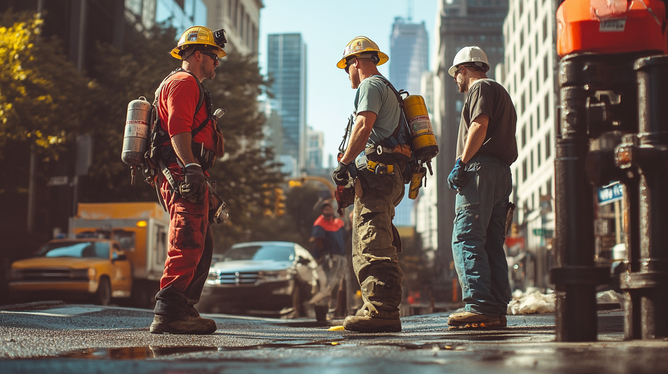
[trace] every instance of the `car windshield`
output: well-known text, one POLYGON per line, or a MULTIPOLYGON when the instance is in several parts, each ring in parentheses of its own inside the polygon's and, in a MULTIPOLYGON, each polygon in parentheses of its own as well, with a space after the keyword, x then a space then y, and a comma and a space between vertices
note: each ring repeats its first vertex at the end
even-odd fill
POLYGON ((259 261, 263 260, 280 261, 294 261, 294 247, 290 245, 275 245, 269 244, 267 245, 254 245, 230 248, 226 253, 224 253, 222 261, 233 261, 248 260, 259 261))
POLYGON ((109 259, 110 247, 109 242, 55 242, 53 243, 48 243, 39 250, 38 255, 44 257, 65 257, 88 258, 100 258, 109 259))

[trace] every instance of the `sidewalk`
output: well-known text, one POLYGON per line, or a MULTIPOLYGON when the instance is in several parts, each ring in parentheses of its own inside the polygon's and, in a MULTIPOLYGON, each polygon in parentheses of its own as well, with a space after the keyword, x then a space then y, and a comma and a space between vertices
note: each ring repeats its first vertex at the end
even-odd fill
MULTIPOLYGON (((153 314, 148 310, 82 305, 51 306, 47 309, 34 311, 0 310, 0 366, 3 372, 44 373, 86 372, 141 373, 153 372, 168 373, 234 372, 247 373, 428 373, 582 373, 596 372, 617 373, 655 373, 668 371, 668 341, 623 341, 623 311, 599 311, 599 341, 587 343, 558 343, 554 341, 554 314, 508 316, 508 328, 499 330, 483 331, 447 330, 447 312, 402 318, 403 331, 399 333, 364 334, 338 331, 328 331, 328 327, 311 320, 285 320, 217 315, 209 315, 218 322, 218 332, 207 336, 173 335, 154 335, 147 332, 153 314)), ((330 321, 328 325, 337 325, 342 321, 330 321)))

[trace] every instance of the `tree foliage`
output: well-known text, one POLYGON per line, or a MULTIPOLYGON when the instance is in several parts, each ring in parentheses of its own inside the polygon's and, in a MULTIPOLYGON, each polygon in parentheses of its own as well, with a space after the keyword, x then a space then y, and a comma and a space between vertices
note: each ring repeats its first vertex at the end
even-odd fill
POLYGON ((47 159, 57 157, 59 151, 63 151, 66 142, 76 136, 82 120, 86 115, 86 101, 90 81, 77 72, 76 68, 68 61, 62 52, 60 43, 52 37, 47 40, 39 37, 43 21, 36 16, 8 13, 3 16, 0 31, 0 149, 4 148, 8 141, 27 141, 41 148, 41 152, 47 159))

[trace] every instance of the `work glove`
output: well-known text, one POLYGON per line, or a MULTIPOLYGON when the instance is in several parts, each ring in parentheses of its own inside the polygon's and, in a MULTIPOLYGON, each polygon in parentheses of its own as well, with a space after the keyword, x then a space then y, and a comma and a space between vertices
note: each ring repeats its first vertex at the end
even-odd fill
POLYGON ((200 165, 190 165, 185 168, 185 180, 179 187, 179 191, 182 197, 193 203, 201 202, 207 192, 207 182, 200 165))
POLYGON ((450 189, 457 190, 465 186, 468 182, 468 177, 467 173, 465 169, 466 165, 465 163, 461 161, 461 158, 458 158, 454 166, 447 179, 448 183, 450 189))
POLYGON ((338 165, 333 172, 332 177, 333 181, 339 186, 345 186, 349 184, 351 178, 348 171, 349 164, 345 164, 339 161, 338 165))

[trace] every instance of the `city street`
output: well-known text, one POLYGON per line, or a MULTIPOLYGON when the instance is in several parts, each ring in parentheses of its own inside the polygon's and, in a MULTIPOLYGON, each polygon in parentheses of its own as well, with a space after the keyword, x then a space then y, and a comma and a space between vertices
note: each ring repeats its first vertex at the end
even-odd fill
POLYGON ((527 315, 509 316, 507 329, 492 331, 449 331, 446 322, 448 313, 442 313, 402 318, 403 332, 387 334, 362 334, 343 331, 328 331, 329 327, 342 321, 331 321, 326 325, 308 319, 284 320, 208 314, 218 322, 216 334, 205 336, 177 335, 153 335, 147 331, 153 315, 149 310, 113 307, 44 303, 18 307, 6 306, 0 312, 0 365, 3 373, 194 373, 242 372, 247 373, 340 373, 406 373, 410 372, 441 373, 583 373, 596 372, 619 373, 654 373, 667 371, 668 341, 623 341, 623 311, 599 311, 599 343, 554 343, 554 315, 527 315))

